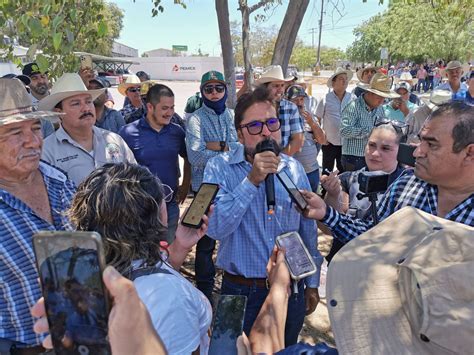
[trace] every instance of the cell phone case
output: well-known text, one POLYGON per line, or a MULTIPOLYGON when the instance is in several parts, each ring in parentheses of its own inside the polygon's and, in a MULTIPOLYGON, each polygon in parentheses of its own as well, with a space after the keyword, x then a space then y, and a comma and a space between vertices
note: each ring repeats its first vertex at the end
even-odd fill
POLYGON ((198 195, 201 190, 202 185, 207 184, 205 185, 210 185, 215 186, 215 190, 213 193, 212 197, 209 202, 207 208, 205 209, 204 216, 209 210, 210 206, 215 198, 219 189, 219 185, 210 183, 203 183, 197 193, 194 199, 188 209, 184 215, 181 220, 181 224, 188 227, 197 229, 200 228, 203 222, 201 217, 198 223, 199 224, 193 224, 185 222, 185 218, 186 219, 189 212, 198 195))

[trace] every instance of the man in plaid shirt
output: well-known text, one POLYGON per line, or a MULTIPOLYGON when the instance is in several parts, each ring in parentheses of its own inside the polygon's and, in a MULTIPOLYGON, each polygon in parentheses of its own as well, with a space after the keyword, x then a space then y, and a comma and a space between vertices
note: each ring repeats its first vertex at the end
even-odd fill
MULTIPOLYGON (((441 217, 474 227, 474 107, 461 102, 452 102, 439 106, 426 121, 419 135, 420 143, 414 153, 416 160, 415 169, 402 174, 388 189, 378 207, 378 216, 381 221, 396 211, 406 206, 411 206, 441 217)), ((304 195, 310 206, 304 213, 307 217, 319 220, 332 229, 334 236, 344 243, 349 241, 371 228, 374 224, 371 219, 355 219, 349 216, 339 213, 331 207, 326 205, 316 194, 305 191, 304 195)))

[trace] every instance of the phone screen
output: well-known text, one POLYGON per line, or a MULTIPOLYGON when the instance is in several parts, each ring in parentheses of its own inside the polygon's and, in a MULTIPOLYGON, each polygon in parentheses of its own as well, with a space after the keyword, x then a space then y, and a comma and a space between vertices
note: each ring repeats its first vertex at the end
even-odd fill
POLYGON ((227 354, 232 355, 237 354, 237 348, 236 344, 238 336, 242 335, 245 312, 247 300, 247 296, 231 295, 221 295, 218 302, 210 344, 208 355, 227 354))
POLYGON ((208 210, 218 190, 218 185, 214 184, 204 183, 200 186, 199 190, 182 220, 182 224, 190 227, 197 228, 201 227, 202 221, 202 217, 208 210))
POLYGON ((277 242, 279 246, 284 247, 286 251, 285 254, 286 261, 292 275, 299 278, 303 275, 313 273, 316 271, 315 265, 311 257, 305 248, 301 239, 297 233, 293 232, 288 234, 277 237, 277 242))
POLYGON ((297 187, 285 171, 280 171, 277 175, 283 185, 286 189, 290 195, 292 199, 298 206, 301 210, 303 210, 307 207, 307 203, 303 196, 297 187))
POLYGON ((91 233, 81 236, 77 233, 43 235, 41 233, 34 236, 34 245, 50 331, 56 354, 78 354, 82 355, 95 354, 107 355, 112 354, 107 340, 108 324, 108 306, 107 297, 102 281, 102 271, 98 243, 94 238, 90 237, 91 233))

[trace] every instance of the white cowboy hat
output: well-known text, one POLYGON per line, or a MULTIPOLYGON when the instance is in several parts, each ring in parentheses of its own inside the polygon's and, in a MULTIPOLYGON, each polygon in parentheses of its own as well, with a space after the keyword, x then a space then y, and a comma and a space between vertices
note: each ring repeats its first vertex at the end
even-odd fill
POLYGON ((398 98, 401 96, 391 90, 393 79, 381 73, 376 73, 372 78, 369 84, 358 84, 358 86, 362 88, 366 91, 371 92, 382 97, 387 98, 398 98))
POLYGON ((88 90, 80 76, 76 73, 64 73, 57 81, 53 86, 51 90, 51 94, 39 101, 38 106, 39 110, 46 110, 53 111, 56 105, 65 99, 70 97, 82 94, 90 94, 93 101, 107 89, 88 90))
POLYGON ((332 88, 332 82, 333 78, 340 74, 346 74, 347 76, 348 82, 352 79, 353 75, 353 74, 352 70, 346 70, 340 67, 338 67, 334 73, 328 78, 327 83, 328 88, 332 88))
POLYGON ((256 85, 264 84, 267 83, 275 81, 292 81, 294 78, 294 76, 286 77, 287 78, 284 77, 282 69, 280 65, 271 65, 273 66, 266 67, 260 77, 260 78, 256 80, 256 85))
POLYGON ((359 81, 362 82, 362 75, 365 71, 369 70, 373 70, 377 72, 380 68, 381 67, 376 67, 371 64, 369 64, 364 67, 365 68, 360 68, 356 73, 356 75, 359 81))
POLYGON ((2 98, 0 101, 0 126, 27 120, 37 119, 41 118, 55 120, 59 114, 57 112, 47 111, 33 111, 32 101, 27 92, 23 83, 19 80, 15 78, 10 79, 4 78, 0 78, 0 92, 2 92, 2 98))
POLYGON ((408 72, 402 72, 399 78, 398 77, 394 77, 395 84, 396 83, 402 82, 406 82, 408 83, 412 86, 417 85, 415 84, 419 81, 418 80, 417 78, 413 78, 411 74, 408 72))
POLYGON ((430 108, 430 110, 434 110, 436 108, 440 105, 448 102, 452 100, 452 94, 450 90, 435 90, 428 94, 423 94, 419 96, 422 102, 430 108))
POLYGON ((119 84, 118 89, 119 93, 123 95, 124 96, 126 96, 126 92, 129 87, 135 87, 140 86, 143 84, 142 83, 138 77, 139 76, 133 75, 129 75, 123 83, 119 84))
POLYGON ((329 267, 327 279, 327 299, 330 321, 339 353, 355 355, 378 354, 472 354, 474 347, 474 272, 474 228, 466 225, 435 216, 411 207, 405 207, 347 244, 335 255, 329 267))

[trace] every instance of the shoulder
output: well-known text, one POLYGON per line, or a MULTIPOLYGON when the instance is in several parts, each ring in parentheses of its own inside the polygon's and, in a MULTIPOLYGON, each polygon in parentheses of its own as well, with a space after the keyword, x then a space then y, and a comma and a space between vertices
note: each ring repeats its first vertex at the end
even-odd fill
POLYGON ((183 128, 178 124, 173 122, 170 122, 169 126, 170 132, 171 132, 180 136, 185 136, 185 132, 183 128))
POLYGON ((125 125, 120 129, 119 133, 121 136, 130 134, 134 132, 139 131, 139 124, 141 121, 141 119, 132 122, 125 125))
POLYGON ((42 173, 50 178, 54 179, 63 183, 68 179, 67 173, 61 169, 55 166, 54 166, 43 160, 41 160, 40 163, 39 168, 42 173))

